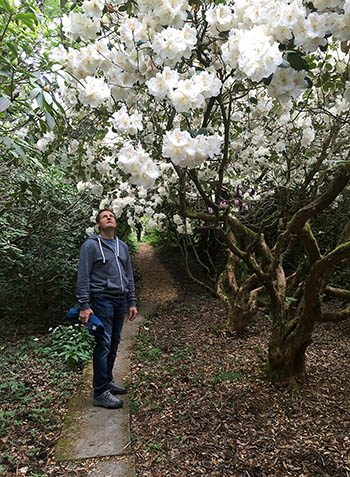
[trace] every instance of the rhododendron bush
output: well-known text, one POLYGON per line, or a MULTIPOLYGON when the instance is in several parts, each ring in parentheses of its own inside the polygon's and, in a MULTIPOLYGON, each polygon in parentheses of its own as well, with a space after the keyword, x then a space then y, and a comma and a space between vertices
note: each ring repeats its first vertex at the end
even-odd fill
POLYGON ((321 251, 309 223, 315 215, 336 203, 349 180, 350 170, 347 145, 350 98, 349 78, 350 0, 325 2, 255 0, 219 1, 154 0, 118 1, 106 4, 97 0, 85 0, 79 8, 63 18, 63 32, 70 41, 70 47, 59 45, 50 52, 57 74, 61 100, 68 114, 71 130, 77 130, 84 121, 90 124, 88 132, 62 144, 43 137, 38 143, 52 163, 66 162, 80 189, 91 189, 101 196, 101 206, 110 205, 118 216, 125 211, 131 226, 145 213, 159 230, 171 221, 182 235, 201 229, 215 229, 229 251, 227 264, 218 281, 218 294, 226 306, 229 329, 241 330, 257 312, 262 294, 269 296, 269 312, 273 321, 269 353, 269 365, 273 380, 287 382, 305 373, 304 358, 315 323, 326 319, 336 321, 348 316, 348 311, 330 313, 323 310, 320 296, 331 290, 328 284, 333 267, 349 257, 350 245, 346 240, 333 250, 321 251), (303 249, 296 266, 285 266, 300 243, 303 249))

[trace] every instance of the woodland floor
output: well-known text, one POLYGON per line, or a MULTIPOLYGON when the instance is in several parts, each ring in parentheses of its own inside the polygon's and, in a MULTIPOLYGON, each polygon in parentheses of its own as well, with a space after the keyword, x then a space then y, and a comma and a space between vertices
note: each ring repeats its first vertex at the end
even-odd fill
POLYGON ((307 353, 308 379, 295 391, 278 390, 265 379, 264 368, 270 324, 268 317, 260 315, 243 335, 230 336, 226 333, 223 309, 218 299, 212 297, 186 278, 178 252, 158 255, 166 270, 163 278, 150 266, 142 273, 141 299, 159 303, 158 311, 145 325, 140 335, 133 359, 132 382, 134 414, 132 420, 132 430, 139 477, 240 476, 253 477, 292 476, 305 477, 328 476, 333 477, 350 476, 350 374, 349 321, 337 326, 329 324, 319 325, 307 353), (150 290, 153 280, 169 286, 169 298, 164 293, 164 286, 150 290))
MULTIPOLYGON (((350 321, 337 326, 329 324, 319 325, 307 353, 308 379, 295 391, 278 390, 265 379, 264 368, 270 324, 268 317, 259 315, 244 334, 230 336, 226 333, 224 312, 218 299, 212 297, 187 278, 178 252, 168 251, 157 255, 162 267, 149 245, 143 243, 135 262, 136 268, 142 277, 138 295, 140 301, 158 303, 157 313, 148 317, 141 328, 132 358, 132 368, 128 381, 130 393, 132 443, 135 451, 137 477, 178 477, 202 476, 267 477, 282 476, 315 477, 319 476, 350 477, 350 373, 350 321)), ((39 346, 45 339, 44 332, 37 331, 29 340, 24 331, 16 334, 4 333, 0 349, 0 476, 25 475, 29 477, 87 476, 94 460, 59 466, 53 459, 54 447, 61 431, 63 417, 68 399, 79 387, 79 373, 73 374, 53 363, 48 365, 48 359, 39 346)))

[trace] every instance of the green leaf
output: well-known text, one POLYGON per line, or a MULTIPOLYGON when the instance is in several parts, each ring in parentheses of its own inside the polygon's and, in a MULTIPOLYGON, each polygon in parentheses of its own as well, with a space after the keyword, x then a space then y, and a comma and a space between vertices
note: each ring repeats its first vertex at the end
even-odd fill
POLYGON ((250 97, 249 100, 251 103, 256 105, 258 102, 258 100, 254 97, 250 97))
POLYGON ((146 39, 142 39, 137 42, 137 47, 141 46, 146 43, 147 43, 148 40, 146 39))
POLYGON ((10 137, 2 136, 4 137, 0 137, 0 142, 2 142, 8 149, 12 148, 12 147, 14 143, 13 139, 9 138, 10 137))
POLYGON ((286 296, 285 298, 285 302, 288 306, 289 305, 293 303, 297 302, 297 299, 293 297, 286 296))
POLYGON ((282 63, 279 64, 278 67, 283 68, 290 68, 291 65, 290 64, 287 60, 283 59, 282 63))
POLYGON ((45 115, 46 121, 47 124, 49 129, 52 130, 54 129, 56 125, 54 117, 47 111, 45 111, 45 115))
POLYGON ((43 95, 46 103, 49 105, 51 105, 52 104, 53 100, 52 96, 47 92, 45 91, 43 91, 43 95))
POLYGON ((291 51, 286 54, 289 63, 292 68, 298 71, 303 70, 304 70, 308 71, 309 67, 309 66, 305 59, 303 59, 299 53, 294 51, 291 51))
POLYGON ((9 3, 7 0, 0 0, 0 9, 3 9, 9 13, 14 13, 15 10, 14 9, 9 3))
POLYGON ((43 106, 43 95, 41 89, 40 90, 40 91, 35 98, 36 101, 39 107, 42 108, 43 106))
POLYGON ((23 150, 19 145, 15 144, 14 143, 14 147, 18 154, 20 156, 24 159, 26 159, 26 156, 23 150))
POLYGON ((305 79, 307 82, 308 83, 308 87, 311 88, 313 86, 313 82, 312 81, 309 77, 305 77, 305 79))
POLYGON ((271 83, 273 75, 271 74, 269 77, 265 78, 262 79, 263 83, 267 86, 271 83))
POLYGON ((211 134, 210 133, 210 131, 206 128, 201 128, 198 130, 198 134, 207 135, 211 134))
POLYGON ((16 21, 19 21, 23 23, 29 28, 33 31, 35 31, 35 24, 39 23, 38 22, 36 15, 35 15, 32 13, 19 13, 14 16, 16 21))
POLYGON ((55 109, 58 114, 62 114, 64 116, 66 115, 66 111, 65 110, 62 106, 53 95, 54 107, 55 109))
POLYGON ((11 79, 12 79, 12 75, 9 71, 1 69, 0 72, 0 76, 5 76, 11 79))
POLYGON ((32 89, 30 93, 30 98, 34 99, 41 92, 41 88, 40 87, 36 87, 32 89))
POLYGON ((1 98, 0 96, 0 113, 4 112, 6 110, 10 107, 12 103, 11 102, 6 96, 2 96, 1 98))
POLYGON ((219 37, 222 38, 228 38, 229 36, 230 30, 226 31, 224 31, 219 33, 219 37))

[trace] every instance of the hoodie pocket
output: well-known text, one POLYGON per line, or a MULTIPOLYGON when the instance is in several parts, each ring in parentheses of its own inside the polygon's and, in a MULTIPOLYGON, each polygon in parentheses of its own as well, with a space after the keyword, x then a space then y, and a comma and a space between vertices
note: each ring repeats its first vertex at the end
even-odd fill
POLYGON ((120 280, 118 276, 115 276, 108 279, 107 280, 107 289, 121 291, 121 287, 120 280))

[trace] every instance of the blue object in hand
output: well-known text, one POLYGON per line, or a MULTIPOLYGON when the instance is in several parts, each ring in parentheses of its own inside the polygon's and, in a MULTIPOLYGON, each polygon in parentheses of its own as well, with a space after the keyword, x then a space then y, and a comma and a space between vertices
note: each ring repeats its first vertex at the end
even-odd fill
MULTIPOLYGON (((95 335, 103 335, 104 331, 104 326, 100 319, 96 316, 94 315, 90 315, 88 322, 88 330, 90 334, 95 335)), ((80 311, 79 307, 74 307, 70 308, 65 317, 74 324, 76 324, 80 323, 79 319, 79 315, 80 311)))

